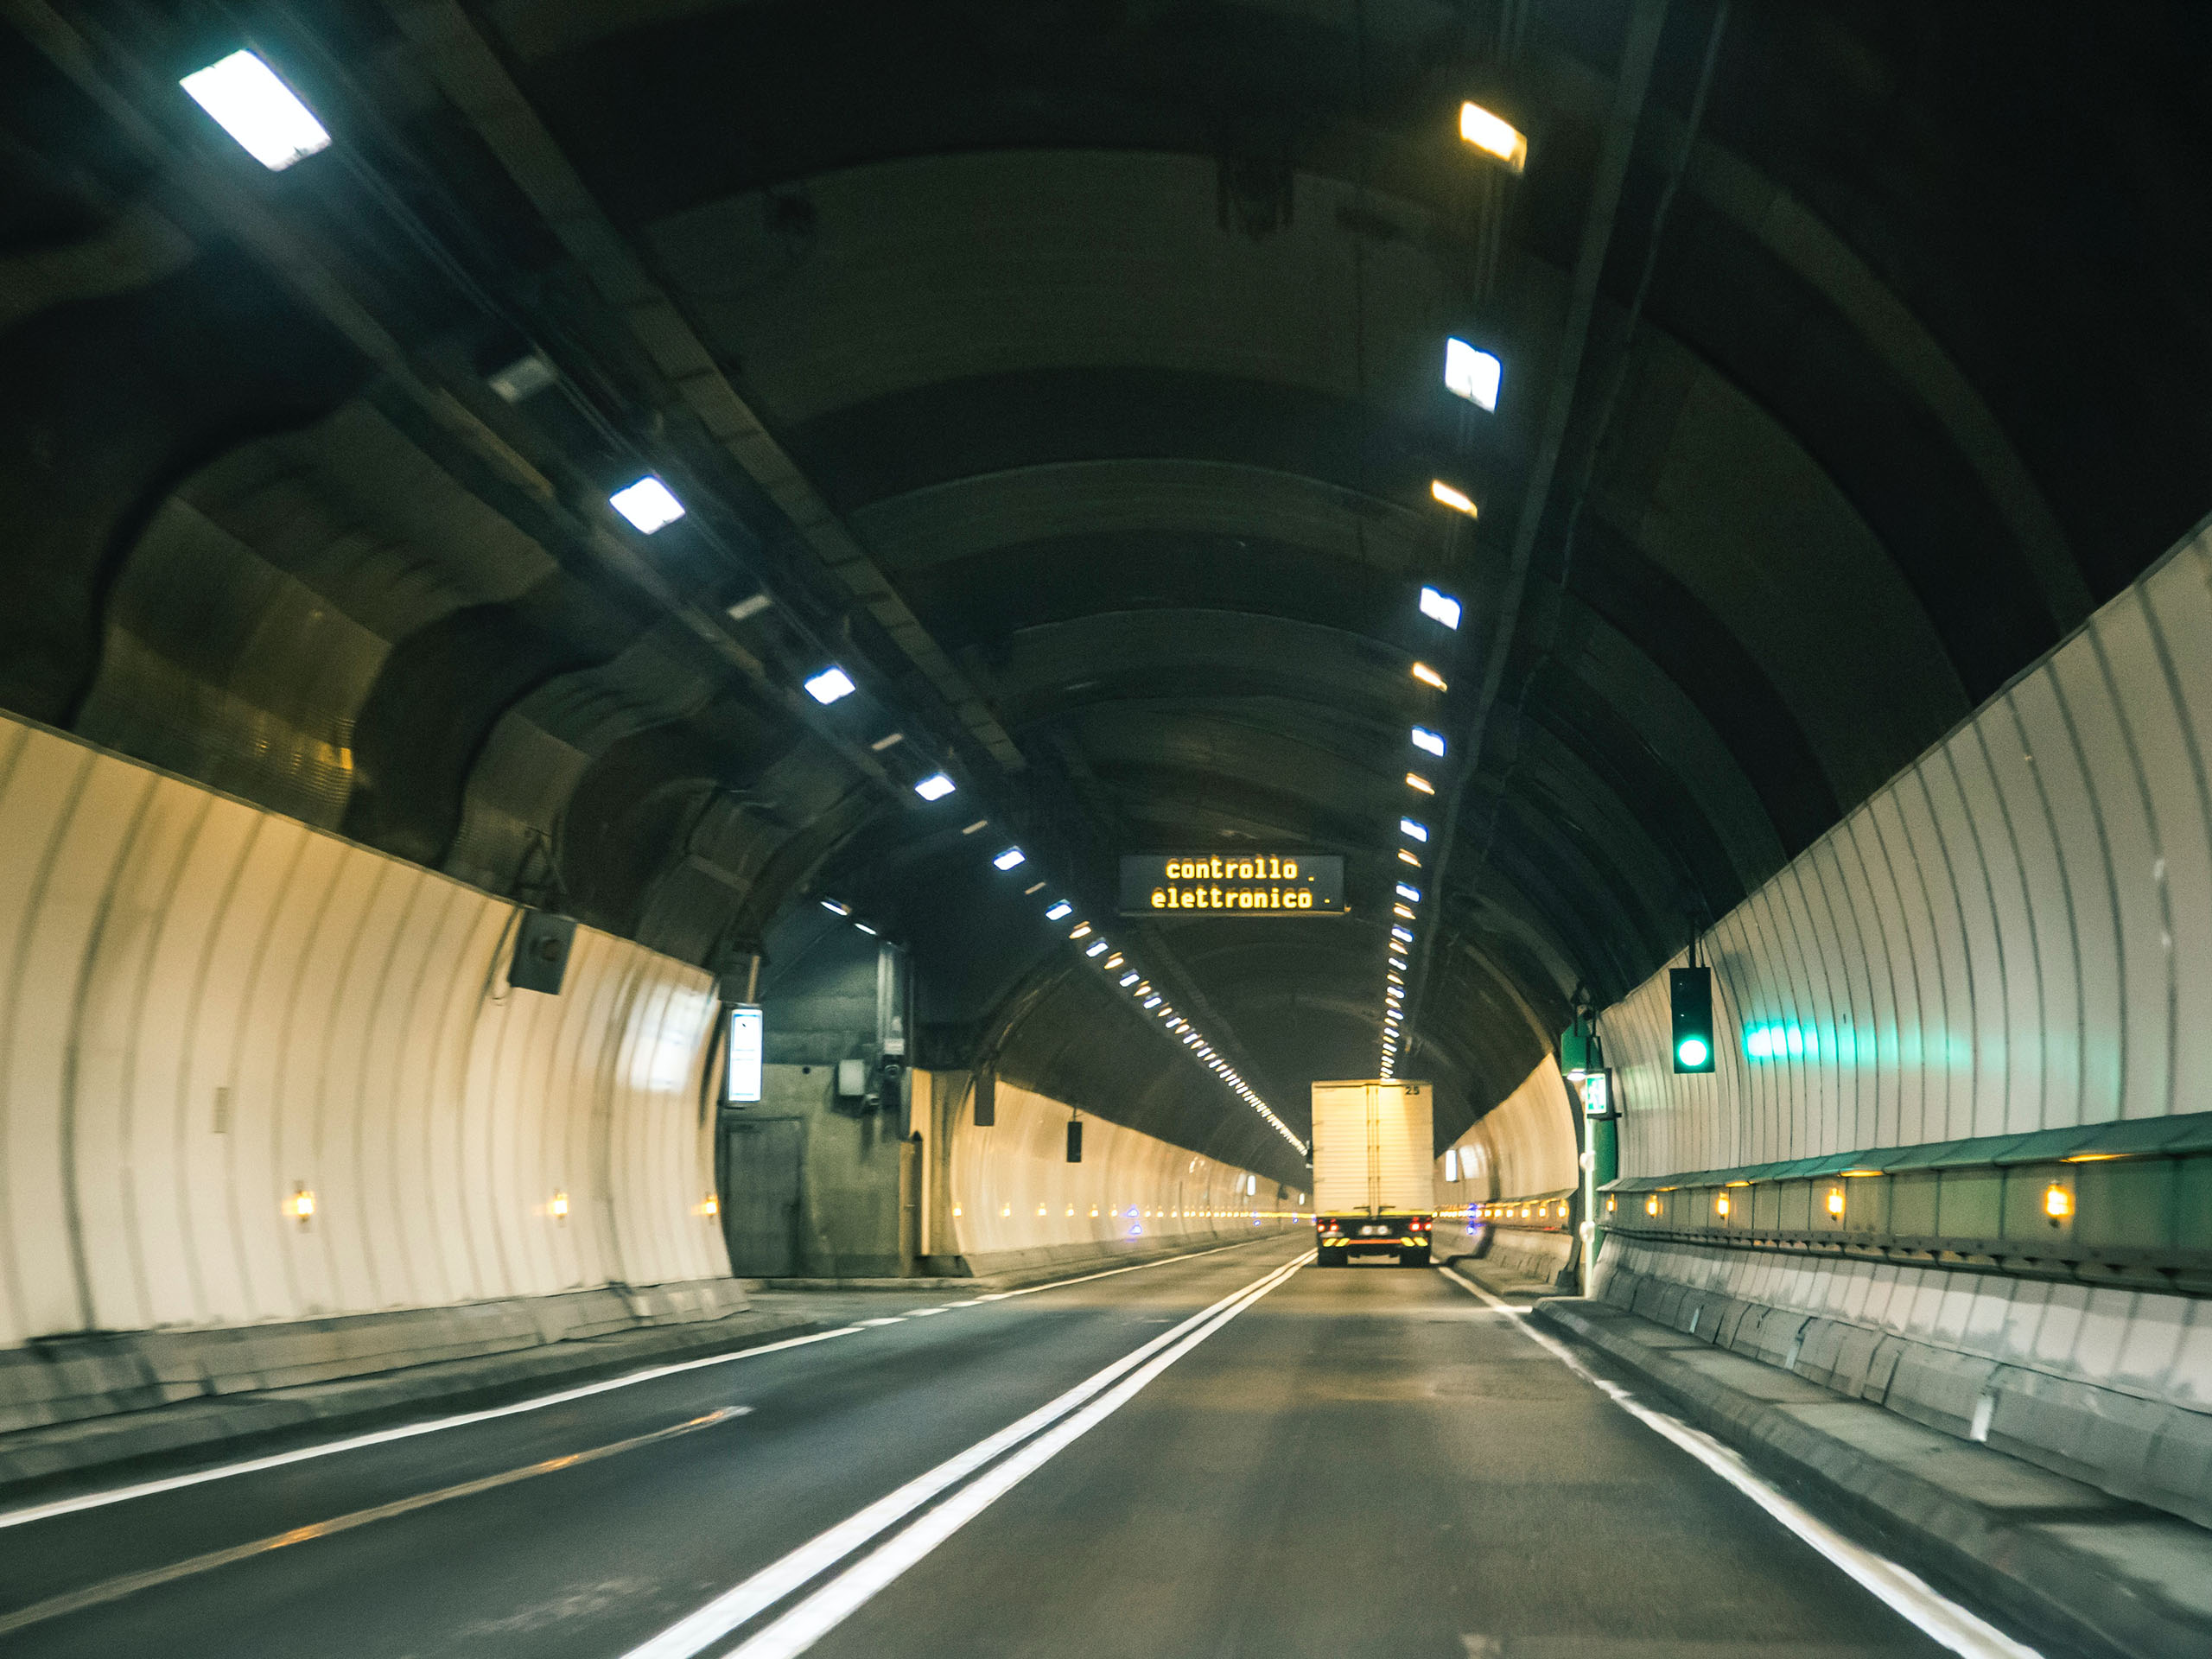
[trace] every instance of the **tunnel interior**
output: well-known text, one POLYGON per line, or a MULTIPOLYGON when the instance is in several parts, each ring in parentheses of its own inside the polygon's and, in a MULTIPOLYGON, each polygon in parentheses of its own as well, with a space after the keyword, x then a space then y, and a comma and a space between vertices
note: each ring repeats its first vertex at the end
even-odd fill
POLYGON ((1382 0, 896 5, 882 0, 10 0, 0 32, 0 1436, 207 1394, 738 1317, 759 1288, 1057 1273, 1295 1239, 1314 1219, 1314 1083, 1418 1084, 1430 1103, 1438 1248, 1758 1361, 2178 1523, 2212 1525, 2202 1448, 2212 1443, 2212 10, 2191 5, 1890 6, 1858 0, 1382 0), (1683 1065, 1675 969, 1710 976, 1709 1064, 1683 1065))

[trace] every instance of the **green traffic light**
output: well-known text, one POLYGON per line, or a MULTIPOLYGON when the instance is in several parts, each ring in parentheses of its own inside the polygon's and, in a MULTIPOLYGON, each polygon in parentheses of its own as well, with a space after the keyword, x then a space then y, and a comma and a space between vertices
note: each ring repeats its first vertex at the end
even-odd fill
POLYGON ((1709 1050, 1705 1041, 1696 1037, 1688 1037, 1678 1046, 1677 1055, 1682 1065, 1688 1068, 1702 1067, 1708 1057, 1709 1050))

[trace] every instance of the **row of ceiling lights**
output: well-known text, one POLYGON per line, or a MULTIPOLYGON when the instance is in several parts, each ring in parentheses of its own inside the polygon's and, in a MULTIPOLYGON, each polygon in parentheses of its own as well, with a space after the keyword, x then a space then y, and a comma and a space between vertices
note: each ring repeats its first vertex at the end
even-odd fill
MULTIPOLYGON (((1103 971, 1115 976, 1117 988, 1128 993, 1141 1011, 1154 1016, 1179 1043, 1303 1156, 1308 1147, 1185 1014, 1179 1014, 1135 964, 1086 920, 1077 919, 1066 935, 1069 941, 1103 971)), ((849 906, 836 898, 821 899, 823 907, 872 937, 879 937, 877 930, 856 918, 849 906)), ((1064 923, 1077 913, 1074 903, 1065 898, 1055 898, 1043 912, 1047 922, 1064 923)), ((1010 846, 994 856, 992 864, 1003 873, 1027 861, 1020 848, 1010 846)), ((1039 881, 1026 890, 1025 896, 1035 896, 1048 884, 1039 881)))
MULTIPOLYGON (((181 88, 263 165, 278 172, 328 147, 330 135, 303 102, 254 53, 242 49, 181 80, 181 88)), ((1118 982, 1302 1154, 1304 1144, 1194 1027, 1132 968, 1118 982)), ((1402 1003, 1420 889, 1402 880, 1395 887, 1385 988, 1381 1073, 1393 1075, 1402 1040, 1402 1003)), ((1455 338, 1446 340, 1444 377, 1448 391, 1494 412, 1503 375, 1499 358, 1455 338)), ((662 479, 648 473, 609 494, 609 505, 642 534, 652 535, 683 518, 686 508, 662 479)), ((1471 102, 1460 112, 1460 137, 1518 174, 1526 166, 1527 139, 1508 123, 1471 102)), ((832 662, 803 681, 806 693, 825 707, 854 694, 859 688, 844 667, 832 662)), ((1462 611, 1457 599, 1426 586, 1419 596, 1421 614, 1455 631, 1462 611)), ((1472 519, 1478 509, 1466 493, 1439 478, 1431 483, 1435 502, 1472 519)), ((957 785, 938 769, 911 784, 916 795, 931 804, 956 793, 957 785)), ((1408 736, 1414 747, 1439 760, 1446 757, 1446 740, 1436 731, 1415 725, 1408 736)), ((1092 938, 1084 952, 1110 971, 1126 965, 1103 938, 1092 938)), ((1441 674, 1418 660, 1410 671, 1416 682, 1440 694, 1449 689, 1441 674)), ((1005 873, 1027 861, 1020 847, 1008 847, 993 857, 994 867, 1005 873)), ((1417 820, 1404 816, 1398 825, 1402 837, 1425 845, 1429 830, 1417 820)), ((731 607, 736 620, 766 607, 761 594, 731 607)), ((1418 793, 1435 795, 1433 783, 1409 769, 1405 783, 1418 793)), ((1422 861, 1410 848, 1400 846, 1397 859, 1418 871, 1422 861)), ((1049 918, 1063 920, 1073 907, 1061 899, 1046 911, 1049 918)), ((904 741, 895 730, 870 745, 879 752, 904 741)), ((1089 923, 1080 923, 1069 937, 1079 943, 1092 936, 1089 923)), ((849 918, 849 908, 831 899, 824 906, 849 918)), ((987 826, 980 818, 963 831, 970 835, 987 826)), ((853 925, 873 936, 876 931, 855 918, 853 925)))
MULTIPOLYGON (((1405 1041, 1404 1006, 1410 958, 1423 891, 1403 878, 1395 882, 1383 986, 1379 1077, 1392 1079, 1405 1041)), ((1486 411, 1495 412, 1503 376, 1500 358, 1456 337, 1446 340, 1443 375, 1446 390, 1486 411)), ((1526 167, 1527 138, 1502 118, 1471 102, 1460 111, 1460 137, 1517 174, 1526 167)), ((1423 587, 1418 601, 1421 616, 1456 633, 1462 618, 1459 600, 1433 587, 1423 587)), ((1400 817, 1397 861, 1417 873, 1424 867, 1420 851, 1431 839, 1428 825, 1410 815, 1400 817)), ((1479 511, 1471 496, 1442 479, 1433 479, 1430 491, 1433 502, 1472 520, 1479 511)), ((1446 757, 1447 742, 1440 732, 1416 723, 1408 732, 1412 748, 1440 761, 1446 757)), ((1446 678, 1428 664, 1416 659, 1410 666, 1410 677, 1420 685, 1440 695, 1449 690, 1446 678)), ((1436 796, 1436 784, 1417 769, 1405 773, 1405 785, 1418 795, 1436 796)))

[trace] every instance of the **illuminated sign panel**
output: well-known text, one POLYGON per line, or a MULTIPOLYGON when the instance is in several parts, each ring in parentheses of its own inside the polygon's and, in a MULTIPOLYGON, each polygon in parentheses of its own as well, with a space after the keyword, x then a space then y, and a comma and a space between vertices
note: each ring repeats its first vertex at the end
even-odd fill
POLYGON ((1343 858, 1334 855, 1181 853, 1123 856, 1121 860, 1120 909, 1124 915, 1170 912, 1232 912, 1242 915, 1294 916, 1347 913, 1343 894, 1343 858))
POLYGON ((756 1103, 761 1099, 764 1018, 762 1009, 755 1005, 734 1005, 730 1009, 727 1099, 731 1103, 756 1103))

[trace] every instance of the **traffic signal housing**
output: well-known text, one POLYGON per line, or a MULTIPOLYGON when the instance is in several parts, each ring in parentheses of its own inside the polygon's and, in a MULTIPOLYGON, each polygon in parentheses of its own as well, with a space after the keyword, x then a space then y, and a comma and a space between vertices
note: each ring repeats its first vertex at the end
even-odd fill
POLYGON ((1669 969, 1672 1020, 1672 1070, 1677 1073, 1711 1073, 1715 1070, 1716 1058, 1713 1029, 1711 969, 1702 966, 1669 969))

